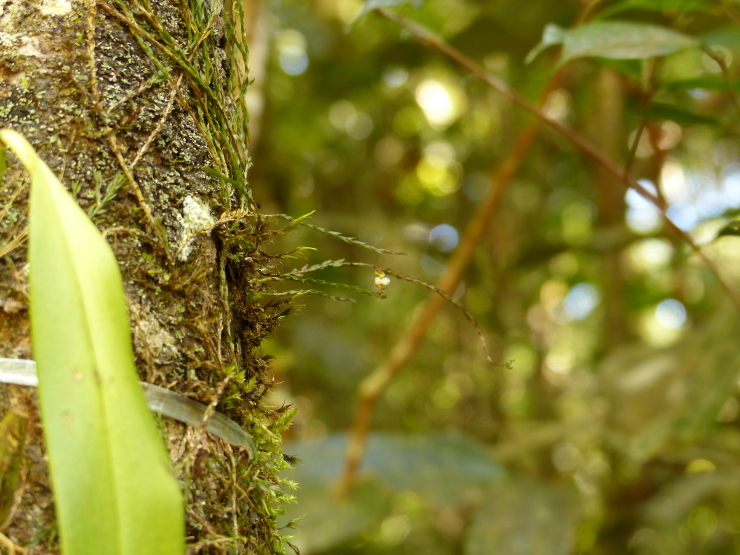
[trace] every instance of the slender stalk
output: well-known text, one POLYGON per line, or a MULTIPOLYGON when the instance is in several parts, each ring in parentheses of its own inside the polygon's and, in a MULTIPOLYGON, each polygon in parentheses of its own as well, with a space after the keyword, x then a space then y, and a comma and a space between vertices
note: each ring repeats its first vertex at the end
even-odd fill
MULTIPOLYGON (((429 326, 446 301, 441 295, 431 295, 419 315, 396 343, 387 357, 360 383, 358 405, 353 427, 349 439, 344 471, 338 489, 340 495, 344 494, 354 480, 365 451, 366 441, 376 403, 393 378, 408 362, 418 349, 429 326)), ((505 160, 499 168, 486 197, 468 224, 460 244, 455 251, 438 283, 436 288, 451 296, 457 288, 488 225, 506 187, 517 172, 539 131, 541 121, 535 120, 531 121, 519 136, 505 160)), ((550 92, 558 87, 561 80, 561 75, 559 71, 550 81, 541 96, 541 102, 545 101, 550 92)))

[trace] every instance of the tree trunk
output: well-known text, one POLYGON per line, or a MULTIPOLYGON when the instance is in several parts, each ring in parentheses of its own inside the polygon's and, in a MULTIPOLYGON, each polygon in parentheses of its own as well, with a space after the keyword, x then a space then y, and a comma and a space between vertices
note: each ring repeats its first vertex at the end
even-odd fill
MULTIPOLYGON (((232 93, 245 90, 246 49, 236 41, 229 18, 240 6, 218 6, 218 0, 140 0, 0 0, 0 126, 14 129, 25 135, 102 231, 116 254, 125 284, 140 378, 206 404, 220 400, 217 409, 252 434, 260 454, 252 461, 245 450, 168 419, 162 422, 185 495, 189 553, 272 553, 284 551, 275 524, 279 498, 277 471, 285 467, 279 447, 279 436, 259 403, 268 387, 265 362, 257 353, 261 340, 276 323, 284 307, 259 302, 265 292, 256 278, 271 262, 259 247, 267 232, 246 187, 247 156, 244 103, 232 93)), ((4 412, 15 407, 29 417, 18 487, 7 496, 0 485, 0 506, 5 498, 12 505, 0 531, 16 545, 30 547, 33 554, 59 551, 53 506, 33 388, 1 385, 0 404, 4 412)), ((32 358, 29 334, 26 247, 23 241, 27 215, 28 179, 11 155, 0 191, 0 357, 32 358)))

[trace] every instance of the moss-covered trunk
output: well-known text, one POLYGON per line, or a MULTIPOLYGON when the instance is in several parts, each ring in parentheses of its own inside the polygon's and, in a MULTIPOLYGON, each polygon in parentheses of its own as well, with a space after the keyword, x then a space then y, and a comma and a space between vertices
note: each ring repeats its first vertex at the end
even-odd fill
MULTIPOLYGON (((192 553, 270 553, 283 551, 276 528, 277 471, 283 466, 278 437, 259 403, 267 388, 266 365, 258 352, 260 342, 280 316, 280 307, 261 305, 258 275, 270 262, 258 247, 266 231, 245 185, 248 165, 243 102, 231 92, 244 90, 246 50, 235 42, 231 17, 240 8, 202 0, 51 0, 0 0, 0 125, 22 132, 75 196, 111 244, 123 272, 140 377, 204 403, 219 401, 217 408, 253 435, 260 452, 253 461, 245 450, 173 421, 162 421, 187 499, 188 544, 192 553)), ((58 551, 53 507, 33 389, 0 384, 3 413, 14 406, 29 417, 18 484, 9 493, 0 486, 0 516, 9 509, 0 531, 16 545, 31 547, 31 554, 58 551)), ((26 254, 27 178, 11 156, 0 188, 0 357, 32 359, 27 306, 26 254)), ((8 433, 0 441, 16 443, 8 433)))

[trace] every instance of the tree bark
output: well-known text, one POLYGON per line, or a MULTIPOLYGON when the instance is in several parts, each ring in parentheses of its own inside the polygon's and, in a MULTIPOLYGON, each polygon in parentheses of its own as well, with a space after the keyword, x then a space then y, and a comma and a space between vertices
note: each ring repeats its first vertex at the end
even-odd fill
MULTIPOLYGON (((217 0, 65 0, 0 0, 0 125, 23 133, 101 229, 117 256, 124 281, 140 378, 204 403, 219 402, 216 408, 253 435, 260 454, 251 461, 247 452, 192 428, 164 419, 163 426, 187 502, 187 539, 190 553, 274 553, 283 551, 275 520, 279 508, 273 495, 279 484, 278 471, 285 467, 277 434, 259 403, 269 386, 266 361, 258 354, 260 342, 281 317, 285 307, 259 301, 265 293, 258 279, 271 260, 259 247, 268 232, 247 188, 246 115, 241 101, 232 93, 246 86, 246 49, 236 41, 229 19, 239 6, 220 6, 217 0)), ((32 358, 29 333, 26 247, 23 241, 27 216, 28 180, 18 163, 8 154, 8 168, 0 187, 0 357, 32 358)), ((28 417, 20 484, 11 495, 12 505, 0 532, 33 554, 58 552, 53 506, 33 388, 1 385, 0 390, 2 413, 14 408, 28 417)))

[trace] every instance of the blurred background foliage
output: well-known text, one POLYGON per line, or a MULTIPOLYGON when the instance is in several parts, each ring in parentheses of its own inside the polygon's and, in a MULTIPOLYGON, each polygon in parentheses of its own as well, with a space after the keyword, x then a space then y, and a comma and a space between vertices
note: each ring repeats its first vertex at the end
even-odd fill
MULTIPOLYGON (((363 466, 349 495, 336 496, 361 382, 405 334, 431 293, 425 287, 391 278, 386 299, 357 296, 352 304, 305 295, 279 335, 266 343, 279 387, 273 399, 300 407, 285 450, 302 460, 289 477, 299 481, 298 504, 288 509, 287 521, 303 514, 292 539, 304 554, 514 554, 623 553, 712 554, 740 552, 739 312, 707 265, 665 223, 658 208, 614 178, 561 135, 542 126, 500 199, 455 296, 470 310, 482 328, 494 365, 487 362, 476 328, 450 303, 430 323, 422 346, 378 401, 363 466)), ((311 245, 305 264, 340 259, 370 262, 435 284, 461 242, 466 229, 532 116, 399 26, 371 12, 355 23, 362 0, 254 0, 250 103, 253 195, 265 212, 299 216, 315 210, 310 223, 407 255, 379 255, 300 227, 273 245, 275 253, 311 245)), ((740 3, 736 0, 479 0, 426 0, 417 4, 375 0, 368 6, 397 5, 392 11, 423 25, 535 104, 550 81, 542 109, 551 118, 577 131, 655 195, 667 216, 699 244, 730 286, 740 291, 740 245, 734 220, 740 207, 740 148, 737 87, 740 83, 740 3), (650 25, 637 34, 575 31, 579 25, 618 21, 650 25), (584 54, 564 62, 557 44, 525 60, 544 36, 584 54)), ((374 289, 373 269, 329 267, 314 277, 374 289)))

